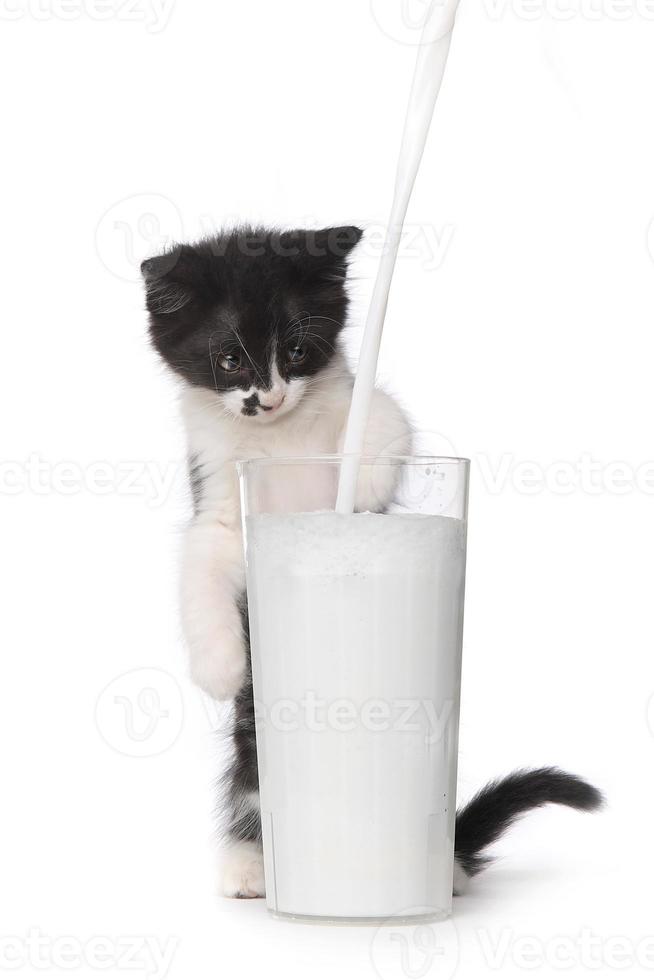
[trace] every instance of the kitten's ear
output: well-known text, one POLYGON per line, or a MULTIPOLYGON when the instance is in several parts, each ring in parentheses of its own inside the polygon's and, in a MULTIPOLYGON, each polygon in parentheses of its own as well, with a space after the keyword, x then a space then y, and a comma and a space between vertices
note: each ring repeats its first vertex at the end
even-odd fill
POLYGON ((345 260, 360 241, 364 232, 356 226, 342 226, 331 228, 323 229, 314 233, 313 239, 318 255, 325 254, 328 259, 332 259, 337 262, 345 260))
POLYGON ((142 263, 140 269, 146 287, 146 304, 150 313, 158 315, 172 314, 180 310, 194 299, 201 287, 207 272, 206 260, 195 248, 183 245, 155 257, 149 258, 142 263))
POLYGON ((364 232, 356 226, 343 226, 310 231, 294 232, 288 233, 288 243, 292 249, 296 246, 295 265, 305 279, 317 284, 343 282, 347 274, 347 261, 350 254, 362 238, 364 232))

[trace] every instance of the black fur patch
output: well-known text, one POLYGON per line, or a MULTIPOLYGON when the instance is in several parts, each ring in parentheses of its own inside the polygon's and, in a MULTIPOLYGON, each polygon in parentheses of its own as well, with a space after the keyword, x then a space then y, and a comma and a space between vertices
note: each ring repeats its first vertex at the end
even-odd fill
MULTIPOLYGON (((261 822, 259 809, 255 806, 244 807, 243 802, 249 795, 258 791, 258 777, 254 700, 250 669, 247 678, 235 701, 231 737, 232 759, 223 781, 224 791, 224 803, 218 805, 225 813, 224 830, 230 840, 247 841, 261 841, 261 822)), ((246 597, 243 596, 240 604, 243 629, 250 661, 249 627, 246 597)))
POLYGON ((272 353, 281 378, 310 377, 325 367, 333 355, 336 339, 345 324, 348 302, 345 287, 348 256, 363 234, 354 226, 313 231, 303 230, 281 232, 247 227, 193 244, 186 244, 142 263, 152 343, 163 359, 190 384, 221 392, 233 389, 270 388, 272 353), (237 370, 225 370, 224 357, 236 357, 237 370), (301 346, 305 356, 291 360, 290 351, 301 346))
POLYGON ((255 392, 246 399, 243 399, 243 403, 242 414, 249 416, 256 416, 258 408, 260 404, 258 394, 255 392))

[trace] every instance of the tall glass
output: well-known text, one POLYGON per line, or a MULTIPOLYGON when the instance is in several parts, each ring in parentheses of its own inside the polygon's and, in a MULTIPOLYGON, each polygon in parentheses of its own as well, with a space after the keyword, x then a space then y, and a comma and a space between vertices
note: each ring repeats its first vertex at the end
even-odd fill
POLYGON ((358 483, 358 513, 345 515, 334 512, 342 456, 256 460, 239 463, 245 541, 267 904, 276 915, 344 920, 439 918, 451 911, 469 461, 429 456, 363 459, 358 483))

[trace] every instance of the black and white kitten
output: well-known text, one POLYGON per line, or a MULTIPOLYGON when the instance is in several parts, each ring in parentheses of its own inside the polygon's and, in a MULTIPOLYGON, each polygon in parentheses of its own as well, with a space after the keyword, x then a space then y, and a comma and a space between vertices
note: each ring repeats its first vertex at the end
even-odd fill
MULTIPOLYGON (((186 534, 182 575, 182 617, 194 682, 217 700, 235 699, 232 763, 226 778, 227 829, 223 868, 223 891, 230 896, 252 897, 264 894, 253 698, 250 671, 239 494, 234 463, 238 459, 338 453, 342 448, 353 381, 339 344, 348 309, 346 286, 348 257, 363 235, 355 226, 311 231, 274 231, 244 228, 175 249, 143 263, 152 343, 181 382, 181 406, 187 433, 195 516, 186 534)), ((499 836, 520 813, 549 801, 591 810, 601 802, 597 791, 577 778, 549 769, 517 773, 484 789, 457 817, 457 888, 485 864, 480 852, 499 836)), ((411 428, 403 411, 389 393, 376 389, 364 446, 365 455, 406 454, 411 450, 411 428)), ((374 485, 363 476, 358 484, 356 510, 381 511, 391 502, 394 490, 390 467, 375 475, 374 485)))

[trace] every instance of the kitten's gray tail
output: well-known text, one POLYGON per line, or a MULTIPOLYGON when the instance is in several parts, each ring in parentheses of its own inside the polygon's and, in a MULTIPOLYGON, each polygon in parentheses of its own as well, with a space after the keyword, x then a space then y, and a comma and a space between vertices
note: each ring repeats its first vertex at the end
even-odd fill
POLYGON ((552 767, 533 770, 520 770, 490 783, 475 795, 456 815, 455 855, 458 866, 457 891, 461 890, 461 879, 478 874, 493 859, 481 853, 493 843, 524 813, 549 803, 559 804, 583 811, 593 811, 600 808, 604 801, 601 793, 594 787, 580 778, 552 767))

